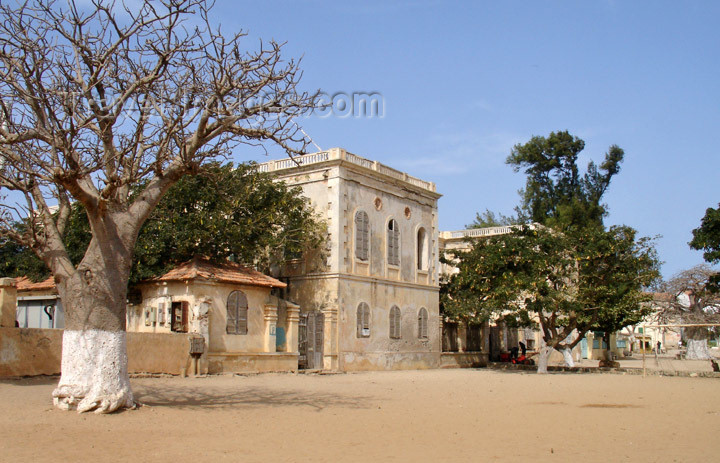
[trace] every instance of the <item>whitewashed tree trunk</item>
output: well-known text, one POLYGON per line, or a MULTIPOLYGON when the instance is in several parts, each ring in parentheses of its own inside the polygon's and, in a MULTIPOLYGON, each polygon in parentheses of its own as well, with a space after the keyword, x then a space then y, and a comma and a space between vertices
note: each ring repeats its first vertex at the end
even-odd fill
POLYGON ((538 363, 537 374, 546 374, 548 371, 547 366, 548 368, 548 362, 550 354, 553 349, 545 345, 540 347, 538 354, 538 363))
POLYGON ((575 366, 574 361, 572 357, 572 352, 570 348, 566 347, 561 350, 561 351, 563 355, 565 366, 569 367, 573 367, 575 366))
POLYGON ((66 410, 77 409, 78 413, 94 410, 100 413, 109 413, 122 408, 133 408, 135 404, 130 385, 127 367, 126 333, 119 331, 87 330, 83 331, 65 330, 63 334, 61 376, 58 386, 53 392, 54 405, 58 408, 66 410))
POLYGON ((688 339, 686 349, 686 359, 707 360, 713 358, 710 353, 706 339, 688 339))
POLYGON ((66 325, 63 338, 60 382, 52 394, 54 404, 57 408, 82 412, 94 410, 98 413, 110 413, 122 408, 133 408, 135 404, 129 381, 126 339, 126 289, 131 259, 127 246, 122 246, 118 240, 106 245, 99 245, 97 239, 93 238, 82 262, 71 276, 59 279, 57 287, 66 311, 66 325))

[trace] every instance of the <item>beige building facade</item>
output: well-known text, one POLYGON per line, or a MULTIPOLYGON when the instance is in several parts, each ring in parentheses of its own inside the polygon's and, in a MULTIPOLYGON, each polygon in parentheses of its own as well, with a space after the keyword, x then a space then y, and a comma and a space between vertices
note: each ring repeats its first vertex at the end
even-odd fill
POLYGON ((202 354, 198 356, 198 373, 225 373, 279 371, 296 371, 298 366, 298 307, 271 295, 272 290, 286 287, 284 283, 256 271, 231 262, 211 262, 204 258, 196 257, 161 276, 138 285, 141 296, 136 303, 128 307, 128 331, 143 333, 189 333, 202 340, 202 354))
POLYGON ((259 170, 273 174, 277 179, 301 188, 327 227, 327 246, 312 258, 287 267, 283 273, 283 281, 288 283, 286 298, 301 306, 300 354, 306 368, 347 371, 428 368, 439 368, 441 351, 440 337, 438 261, 438 195, 435 185, 378 163, 337 148, 304 156, 261 164, 259 170))

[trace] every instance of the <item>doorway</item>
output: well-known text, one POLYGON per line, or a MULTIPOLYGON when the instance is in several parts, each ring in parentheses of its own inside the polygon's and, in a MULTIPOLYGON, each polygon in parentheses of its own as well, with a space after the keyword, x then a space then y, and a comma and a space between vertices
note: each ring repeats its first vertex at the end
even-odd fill
POLYGON ((300 314, 298 342, 299 354, 298 367, 301 369, 323 369, 323 363, 324 320, 324 314, 319 311, 313 311, 300 314))

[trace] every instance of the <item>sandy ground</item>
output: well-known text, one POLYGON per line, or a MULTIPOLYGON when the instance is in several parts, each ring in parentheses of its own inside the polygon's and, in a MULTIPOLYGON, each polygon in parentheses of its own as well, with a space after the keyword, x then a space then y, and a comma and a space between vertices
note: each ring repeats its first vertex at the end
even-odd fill
POLYGON ((145 378, 132 380, 137 398, 147 405, 137 410, 102 416, 53 410, 50 395, 57 378, 0 380, 0 462, 43 461, 122 461, 145 462, 227 461, 240 462, 436 461, 485 462, 553 461, 612 462, 688 462, 715 461, 720 450, 720 380, 711 378, 651 377, 609 374, 537 374, 469 369, 322 375, 271 374, 252 376, 224 376, 204 378, 145 378))

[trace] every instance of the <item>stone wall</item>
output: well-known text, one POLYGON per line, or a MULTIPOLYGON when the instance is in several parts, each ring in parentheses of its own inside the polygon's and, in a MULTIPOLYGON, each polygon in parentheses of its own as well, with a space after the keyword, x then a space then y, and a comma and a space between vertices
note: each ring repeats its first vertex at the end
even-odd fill
MULTIPOLYGON (((47 375, 60 374, 62 339, 63 330, 54 329, 10 328, 0 327, 0 377, 47 375)), ((155 373, 180 374, 183 370, 190 371, 189 342, 187 334, 168 334, 128 333, 127 343, 128 347, 128 365, 130 373, 155 373)))

